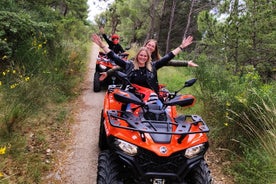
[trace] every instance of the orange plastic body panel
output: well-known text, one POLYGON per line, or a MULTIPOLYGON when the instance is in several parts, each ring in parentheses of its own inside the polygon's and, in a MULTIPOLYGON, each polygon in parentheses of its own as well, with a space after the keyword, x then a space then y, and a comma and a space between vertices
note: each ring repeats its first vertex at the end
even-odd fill
MULTIPOLYGON (((116 66, 118 66, 113 63, 115 62, 111 62, 111 61, 107 56, 105 53, 101 52, 99 52, 98 59, 97 57, 96 64, 101 65, 103 65, 107 67, 108 68, 112 68, 116 66)), ((128 57, 126 56, 122 57, 121 58, 126 61, 128 57)))
POLYGON ((98 58, 96 62, 96 64, 103 65, 109 68, 113 68, 115 66, 117 65, 114 65, 110 62, 109 61, 105 61, 101 58, 98 58))
MULTIPOLYGON (((206 133, 187 134, 180 144, 177 142, 181 135, 172 135, 171 143, 165 144, 153 142, 151 137, 149 133, 145 133, 145 142, 143 141, 139 132, 120 128, 114 127, 108 122, 107 110, 121 110, 122 104, 114 99, 113 93, 117 93, 121 89, 115 89, 111 92, 107 91, 105 96, 104 105, 104 115, 103 113, 105 119, 104 124, 106 131, 107 136, 112 135, 115 137, 136 145, 139 147, 150 150, 154 152, 159 156, 167 157, 176 152, 208 141, 208 138, 206 133), (167 153, 161 153, 160 148, 162 147, 167 147, 167 153)), ((145 95, 144 98, 145 102, 149 98, 150 94, 154 92, 147 88, 142 87, 137 85, 133 85, 137 90, 145 95)), ((168 113, 170 113, 170 117, 177 117, 176 107, 172 106, 166 109, 168 113)), ((196 132, 200 131, 200 122, 196 125, 192 124, 190 132, 196 132)), ((118 120, 118 124, 127 126, 127 122, 123 120, 118 120)), ((195 98, 191 95, 184 95, 180 98, 195 98)), ((139 112, 138 108, 133 114, 138 116, 139 112)), ((172 123, 175 119, 171 118, 172 123)), ((176 129, 176 126, 173 126, 173 129, 176 129)), ((136 104, 132 106, 137 106, 136 104)))
MULTIPOLYGON (((105 111, 108 110, 121 110, 122 106, 122 103, 119 102, 115 100, 114 96, 112 95, 115 93, 119 91, 119 89, 115 88, 113 92, 111 92, 107 91, 104 99, 104 109, 105 111)), ((107 112, 104 112, 104 117, 107 118, 106 113, 107 112)))
MULTIPOLYGON (((159 156, 164 156, 166 157, 171 155, 171 154, 196 145, 207 142, 208 140, 206 133, 188 134, 182 141, 180 145, 177 141, 180 137, 180 135, 172 135, 172 141, 168 144, 157 143, 153 142, 149 134, 145 132, 146 141, 144 142, 141 138, 140 134, 136 131, 132 131, 119 128, 112 127, 109 123, 105 122, 106 129, 110 132, 106 132, 107 136, 112 135, 120 139, 121 139, 138 146, 152 151, 159 156), (165 154, 160 152, 160 147, 165 147, 167 148, 167 152, 165 154)), ((192 130, 198 130, 198 127, 197 127, 193 125, 191 129, 192 130)), ((123 123, 125 122, 121 122, 119 123, 123 123)))

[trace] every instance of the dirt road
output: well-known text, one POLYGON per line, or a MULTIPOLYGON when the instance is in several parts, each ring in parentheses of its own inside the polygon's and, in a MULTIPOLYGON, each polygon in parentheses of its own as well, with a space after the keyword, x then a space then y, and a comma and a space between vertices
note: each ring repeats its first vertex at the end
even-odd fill
POLYGON ((55 161, 55 169, 44 179, 43 183, 52 184, 96 184, 96 176, 98 155, 99 151, 98 146, 98 137, 100 121, 100 115, 103 104, 104 95, 104 91, 97 93, 93 93, 92 84, 96 58, 98 54, 98 47, 92 44, 91 49, 87 73, 85 79, 81 85, 81 93, 77 100, 71 104, 72 110, 73 123, 70 124, 69 132, 69 137, 65 138, 60 144, 65 146, 56 151, 57 158, 55 161))
POLYGON ((96 175, 98 155, 98 137, 100 121, 100 115, 103 104, 104 92, 94 93, 92 87, 93 75, 95 68, 95 64, 96 58, 98 54, 98 46, 92 45, 89 66, 87 74, 84 82, 82 86, 82 93, 79 98, 76 107, 78 107, 76 117, 76 123, 73 128, 73 135, 72 144, 69 149, 71 151, 67 160, 65 169, 62 177, 64 177, 64 183, 69 184, 96 184, 96 175))
MULTIPOLYGON (((59 151, 58 155, 59 159, 56 161, 57 169, 50 175, 51 181, 45 182, 48 184, 96 184, 97 161, 99 152, 98 145, 98 138, 100 119, 100 115, 103 103, 104 92, 94 93, 92 89, 93 74, 95 69, 95 63, 98 52, 98 47, 93 45, 92 44, 89 66, 85 80, 82 85, 82 93, 73 105, 74 109, 72 113, 74 113, 74 122, 71 129, 71 135, 64 149, 59 151)), ((218 161, 217 156, 213 153, 209 153, 207 157, 207 161, 209 164, 212 175, 214 179, 214 184, 232 184, 229 177, 226 176, 221 173, 221 169, 218 165, 218 161)))

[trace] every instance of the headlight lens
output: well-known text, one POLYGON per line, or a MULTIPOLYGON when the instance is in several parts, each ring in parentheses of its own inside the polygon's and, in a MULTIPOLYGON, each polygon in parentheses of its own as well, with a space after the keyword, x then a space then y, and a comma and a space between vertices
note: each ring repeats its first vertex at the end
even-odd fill
POLYGON ((115 140, 115 145, 122 150, 122 151, 131 156, 135 156, 133 155, 137 154, 138 147, 132 144, 122 140, 118 139, 115 140))
POLYGON ((194 146, 187 149, 185 153, 185 157, 190 158, 192 158, 196 156, 201 152, 204 150, 204 144, 200 144, 195 146, 194 146))

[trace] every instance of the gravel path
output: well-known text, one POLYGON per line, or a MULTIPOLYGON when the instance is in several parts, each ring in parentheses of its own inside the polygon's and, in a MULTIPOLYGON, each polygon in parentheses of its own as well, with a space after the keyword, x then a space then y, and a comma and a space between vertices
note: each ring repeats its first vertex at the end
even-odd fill
POLYGON ((56 151, 55 169, 44 178, 42 184, 96 184, 96 176, 98 155, 99 151, 98 146, 98 139, 100 120, 100 115, 102 107, 103 107, 104 91, 98 93, 94 93, 92 87, 96 58, 98 54, 98 47, 92 44, 91 48, 90 61, 88 64, 88 70, 85 79, 81 85, 81 95, 70 105, 72 109, 72 120, 67 120, 72 122, 67 125, 71 127, 67 128, 70 132, 68 137, 60 138, 61 140, 59 147, 56 151))

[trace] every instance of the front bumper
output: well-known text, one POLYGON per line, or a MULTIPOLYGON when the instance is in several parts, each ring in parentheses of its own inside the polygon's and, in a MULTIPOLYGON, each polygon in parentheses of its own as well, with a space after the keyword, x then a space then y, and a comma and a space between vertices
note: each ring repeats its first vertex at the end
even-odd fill
POLYGON ((200 161, 204 159, 204 155, 208 148, 208 141, 205 144, 205 150, 200 153, 200 154, 193 158, 189 159, 184 156, 185 150, 180 151, 175 153, 168 157, 161 157, 150 151, 145 149, 139 148, 138 153, 134 156, 130 156, 121 151, 117 150, 114 147, 113 150, 118 156, 120 162, 123 169, 126 171, 121 173, 127 173, 126 177, 130 176, 134 178, 136 182, 142 182, 151 183, 155 179, 164 179, 168 183, 179 183, 185 181, 185 178, 194 166, 200 163, 200 161))

